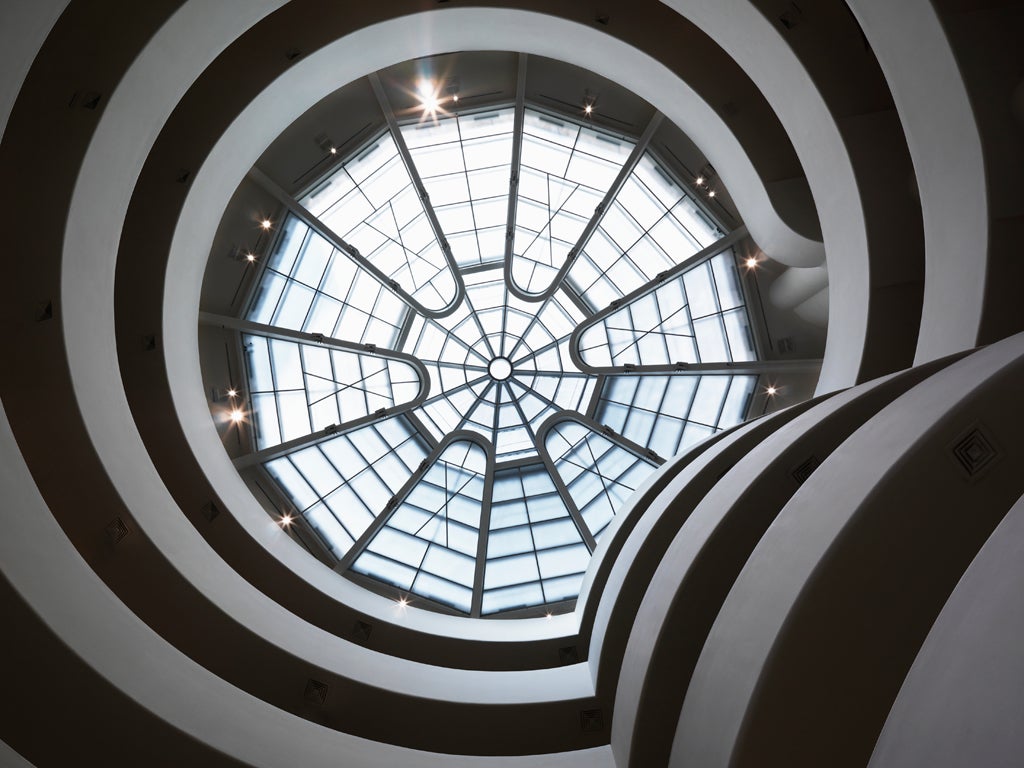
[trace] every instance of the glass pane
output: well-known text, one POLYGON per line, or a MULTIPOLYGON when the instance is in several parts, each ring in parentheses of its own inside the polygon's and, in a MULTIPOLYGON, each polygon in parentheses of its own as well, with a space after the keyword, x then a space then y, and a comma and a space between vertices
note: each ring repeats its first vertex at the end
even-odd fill
MULTIPOLYGON (((432 310, 442 310, 454 300, 456 293, 455 277, 431 229, 423 206, 391 135, 385 132, 355 157, 341 163, 335 171, 299 201, 306 208, 329 228, 354 247, 390 280, 394 281, 425 307, 432 310)), ((422 158, 429 168, 433 158, 438 163, 443 162, 436 152, 433 156, 426 152, 422 158)))
POLYGON ((514 109, 504 108, 473 114, 443 117, 435 121, 404 125, 401 131, 459 267, 504 260, 504 235, 511 168, 514 109), (488 228, 496 228, 498 236, 482 234, 488 228))
POLYGON ((723 232, 712 224, 683 190, 667 173, 652 153, 647 151, 641 159, 604 215, 594 235, 566 274, 569 285, 595 310, 639 288, 660 273, 683 261, 723 236, 723 232))
POLYGON ((457 311, 446 318, 421 320, 414 323, 402 349, 426 363, 432 377, 431 397, 415 412, 437 438, 457 429, 470 429, 484 436, 494 444, 498 461, 536 455, 535 431, 548 416, 561 409, 585 410, 588 391, 584 385, 586 377, 559 351, 584 316, 562 291, 541 303, 525 303, 509 293, 499 266, 490 268, 464 275, 467 293, 464 301, 457 311), (490 363, 500 358, 508 363, 492 369, 490 363), (503 378, 491 375, 502 367, 507 373, 503 378))
POLYGON ((256 322, 363 343, 389 348, 395 344, 408 311, 407 305, 392 291, 382 285, 346 254, 331 247, 329 243, 294 216, 287 216, 276 247, 271 255, 246 317, 256 322))
POLYGON ((603 386, 595 419, 602 424, 606 424, 626 438, 668 459, 692 444, 693 431, 689 433, 691 442, 685 442, 684 437, 691 424, 702 428, 704 437, 743 422, 757 380, 757 376, 701 375, 680 373, 665 375, 614 376, 608 378, 603 386))
POLYGON ((734 253, 730 250, 692 268, 647 293, 639 295, 587 328, 580 336, 579 353, 586 364, 598 367, 673 365, 679 363, 741 361, 754 359, 746 311, 737 284, 728 282, 735 278, 734 253), (732 307, 723 313, 719 308, 719 295, 725 295, 726 306, 732 307))
POLYGON ((532 110, 525 111, 513 254, 513 277, 521 291, 539 293, 547 289, 568 253, 572 249, 632 150, 632 142, 532 110))
POLYGON ((249 376, 249 390, 259 426, 256 431, 257 447, 263 449, 297 437, 303 437, 333 424, 343 425, 376 412, 409 403, 419 395, 421 384, 417 370, 407 363, 363 353, 248 334, 243 334, 242 339, 249 376), (277 428, 265 429, 261 427, 275 423, 277 428))
POLYGON ((368 543, 365 551, 357 557, 352 566, 355 571, 386 580, 390 568, 381 566, 382 559, 405 566, 404 574, 415 574, 411 581, 407 580, 398 585, 414 593, 446 604, 466 612, 470 610, 484 494, 487 459, 484 450, 474 442, 456 441, 445 448, 398 504, 384 525, 368 543))
POLYGON ((620 507, 656 467, 653 462, 637 456, 604 436, 577 422, 566 420, 554 426, 548 434, 545 446, 572 499, 595 538, 599 537, 620 507))
POLYGON ((508 600, 515 599, 518 608, 577 597, 579 593, 567 594, 564 589, 556 590, 557 596, 547 596, 550 579, 571 575, 582 575, 589 563, 590 554, 578 529, 544 464, 501 470, 495 474, 484 586, 484 613, 507 609, 508 600))
POLYGON ((397 492, 428 453, 428 446, 404 416, 397 416, 338 436, 265 463, 266 469, 293 503, 297 511, 306 517, 331 551, 340 558, 384 508, 390 498, 397 492), (327 515, 333 520, 329 525, 327 515))

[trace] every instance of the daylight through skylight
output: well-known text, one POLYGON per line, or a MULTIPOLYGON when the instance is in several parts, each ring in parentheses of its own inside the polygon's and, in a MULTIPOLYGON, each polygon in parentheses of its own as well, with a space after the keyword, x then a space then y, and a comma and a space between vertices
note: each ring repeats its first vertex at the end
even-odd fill
POLYGON ((564 609, 576 598, 594 549, 627 499, 664 460, 746 417, 758 376, 735 366, 757 359, 735 260, 725 232, 645 140, 612 134, 602 127, 522 105, 446 114, 379 133, 352 154, 331 156, 332 167, 282 214, 241 323, 257 464, 274 480, 342 573, 436 609, 477 617, 536 607, 564 609))

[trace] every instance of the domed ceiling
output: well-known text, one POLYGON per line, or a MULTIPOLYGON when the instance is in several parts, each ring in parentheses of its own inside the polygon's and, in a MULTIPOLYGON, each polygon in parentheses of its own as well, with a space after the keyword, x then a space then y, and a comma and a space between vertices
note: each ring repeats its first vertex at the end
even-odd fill
POLYGON ((627 499, 666 458, 746 418, 758 380, 756 350, 734 246, 739 237, 711 207, 722 190, 651 140, 663 125, 656 113, 640 132, 617 129, 603 116, 600 95, 585 89, 578 105, 526 99, 521 82, 514 102, 475 98, 451 78, 431 77, 427 74, 401 83, 370 76, 380 125, 341 149, 322 134, 316 166, 288 193, 256 167, 251 176, 282 203, 274 212, 253 213, 259 229, 255 245, 238 252, 249 268, 234 320, 243 365, 214 414, 245 433, 249 448, 235 464, 264 474, 280 492, 274 515, 336 571, 405 603, 472 616, 570 609, 600 538, 627 499), (395 111, 387 89, 410 94, 416 106, 395 111))

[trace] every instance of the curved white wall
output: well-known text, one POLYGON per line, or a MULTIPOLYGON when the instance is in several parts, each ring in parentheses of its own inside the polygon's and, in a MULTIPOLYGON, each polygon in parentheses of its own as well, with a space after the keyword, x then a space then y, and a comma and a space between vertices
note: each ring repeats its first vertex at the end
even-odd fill
POLYGON ((932 0, 848 0, 882 67, 894 98, 909 147, 920 192, 925 237, 926 279, 920 332, 915 363, 922 363, 978 344, 983 309, 989 249, 988 190, 980 133, 960 69, 932 0))
MULTIPOLYGON (((170 17, 107 99, 78 179, 67 220, 59 315, 78 407, 105 469, 141 528, 189 581, 225 613, 284 651, 332 671, 392 690, 442 701, 525 704, 591 695, 596 688, 585 664, 512 674, 442 669, 387 657, 341 641, 283 609, 233 572, 185 520, 145 451, 120 379, 114 330, 115 257, 132 191, 155 140, 180 98, 220 51, 282 3, 278 0, 190 0, 170 17)), ((537 14, 499 9, 454 8, 367 27, 293 65, 239 116, 193 181, 173 246, 165 307, 165 356, 182 425, 228 506, 269 553, 297 571, 315 588, 375 614, 392 609, 390 602, 349 587, 319 567, 251 507, 251 498, 224 456, 201 391, 194 325, 203 266, 226 200, 255 158, 293 118, 340 83, 412 56, 462 48, 517 49, 570 61, 617 80, 651 102, 692 137, 722 174, 759 245, 797 264, 817 264, 822 248, 782 223, 743 148, 709 106, 660 63, 597 30, 537 14)), ((0 408, 1 570, 5 579, 74 655, 145 710, 206 745, 250 765, 336 765, 340 754, 360 766, 614 766, 610 747, 546 756, 491 758, 431 754, 361 739, 279 710, 214 675, 162 638, 128 609, 83 559, 47 508, 0 408)), ((834 291, 823 390, 854 382, 864 342, 863 313, 870 281, 861 194, 841 131, 791 50, 753 6, 740 0, 671 3, 721 43, 753 77, 781 117, 806 168, 822 218, 834 291)), ((812 515, 803 534, 814 541, 792 558, 784 546, 753 557, 724 608, 683 710, 673 759, 695 765, 725 764, 787 600, 805 585, 829 535, 812 515)), ((874 758, 877 765, 912 765, 921 751, 917 733, 956 716, 957 710, 916 706, 969 675, 984 676, 985 684, 960 690, 1019 706, 1012 680, 993 680, 1009 609, 997 610, 1014 595, 989 588, 1017 555, 1018 530, 1003 525, 954 596, 910 676, 874 758), (977 602, 987 609, 985 633, 962 634, 961 617, 977 602), (929 670, 965 647, 973 652, 942 677, 929 670)), ((987 256, 950 263, 964 243, 942 239, 954 216, 942 175, 918 168, 930 256, 924 316, 919 361, 974 343, 987 256), (965 293, 963 312, 937 317, 954 290, 965 293)), ((910 0, 896 9, 875 0, 853 2, 892 86, 916 166, 933 166, 949 136, 928 136, 919 97, 934 90, 955 58, 945 49, 935 73, 905 62, 900 46, 946 45, 940 26, 924 0, 910 0), (877 30, 889 14, 905 13, 891 29, 877 30)), ((0 126, 5 126, 34 54, 66 4, 15 0, 1 11, 0 126)), ((403 621, 426 632, 458 632, 481 641, 557 637, 575 632, 575 616, 521 623, 469 622, 411 612, 403 621)), ((1004 732, 991 731, 997 752, 950 728, 946 758, 999 760, 1020 745, 1004 732)), ((975 381, 992 374, 999 347, 959 366, 965 378, 938 390, 953 400, 975 381)), ((840 493, 845 486, 823 488, 811 478, 787 517, 840 493)), ((981 195, 962 219, 973 238, 983 225, 987 203, 981 195)), ((829 294, 803 290, 796 307, 819 311, 829 294)), ((914 428, 926 430, 943 416, 939 406, 915 414, 914 428)), ((886 437, 902 423, 895 412, 871 428, 886 437)), ((857 476, 870 472, 883 453, 866 449, 857 476)), ((996 712, 970 706, 981 726, 995 726, 996 712)), ((954 162, 954 170, 973 160, 973 137, 954 162)), ((971 110, 957 100, 950 127, 971 110)))

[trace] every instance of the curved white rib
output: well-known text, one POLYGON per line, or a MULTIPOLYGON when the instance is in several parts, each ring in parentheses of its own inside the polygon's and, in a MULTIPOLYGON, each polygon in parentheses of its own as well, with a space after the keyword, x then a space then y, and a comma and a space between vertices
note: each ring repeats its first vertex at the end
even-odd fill
POLYGON ((828 338, 817 392, 821 393, 856 384, 866 341, 870 293, 870 266, 866 219, 852 162, 838 125, 808 72, 779 32, 750 0, 661 0, 707 33, 742 67, 771 105, 789 136, 806 173, 820 219, 825 243, 830 284, 834 290, 829 305, 828 338))
POLYGON ((872 47, 892 93, 909 148, 920 193, 925 239, 926 283, 915 365, 977 345, 983 312, 990 236, 987 181, 980 132, 961 72, 944 29, 931 0, 847 0, 872 47))

